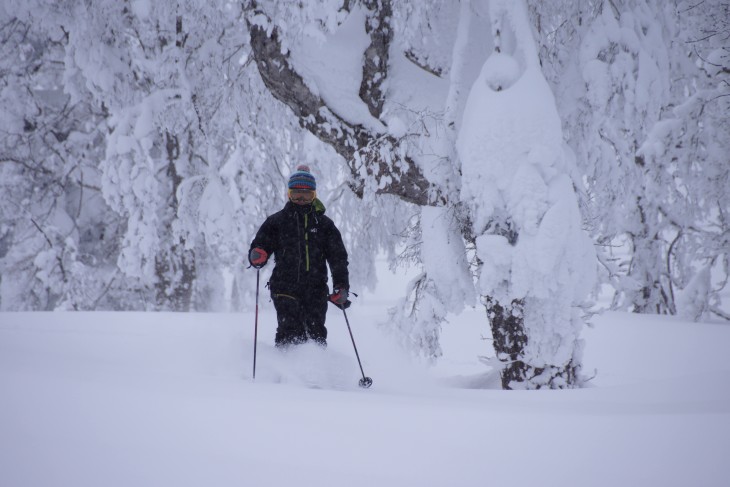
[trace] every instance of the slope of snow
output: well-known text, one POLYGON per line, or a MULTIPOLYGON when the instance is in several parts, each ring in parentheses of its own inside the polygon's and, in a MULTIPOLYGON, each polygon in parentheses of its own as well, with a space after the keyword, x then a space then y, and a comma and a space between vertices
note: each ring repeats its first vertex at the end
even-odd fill
POLYGON ((689 323, 670 318, 610 313, 601 316, 587 333, 586 367, 599 370, 589 389, 561 391, 502 391, 494 388, 494 375, 476 357, 492 354, 483 310, 468 310, 452 318, 443 333, 444 360, 429 371, 404 359, 373 325, 383 317, 395 294, 385 286, 378 295, 362 296, 348 314, 366 374, 375 380, 372 390, 360 390, 357 385, 360 374, 343 317, 333 307, 328 318, 330 344, 327 350, 307 346, 283 356, 272 348, 274 311, 267 299, 261 301, 256 382, 251 380, 253 353, 253 312, 231 314, 117 313, 2 313, 0 322, 0 485, 17 487, 52 486, 299 486, 464 486, 507 485, 512 486, 725 485, 730 471, 725 458, 730 430, 730 366, 725 359, 730 343, 730 326, 689 323))

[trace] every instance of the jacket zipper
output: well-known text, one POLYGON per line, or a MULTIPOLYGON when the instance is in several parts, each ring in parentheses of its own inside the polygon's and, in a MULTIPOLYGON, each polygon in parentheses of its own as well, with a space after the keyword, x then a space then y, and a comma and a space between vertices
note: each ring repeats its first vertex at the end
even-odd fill
MULTIPOLYGON (((297 283, 300 282, 301 265, 301 248, 298 244, 298 241, 297 244, 298 259, 297 264, 297 283)), ((297 235, 298 237, 299 227, 299 221, 298 216, 295 211, 294 216, 297 228, 297 235)))
POLYGON ((305 248, 305 258, 306 266, 305 268, 308 273, 310 269, 309 249, 308 244, 308 234, 307 230, 308 220, 308 216, 305 212, 304 217, 304 226, 305 248))

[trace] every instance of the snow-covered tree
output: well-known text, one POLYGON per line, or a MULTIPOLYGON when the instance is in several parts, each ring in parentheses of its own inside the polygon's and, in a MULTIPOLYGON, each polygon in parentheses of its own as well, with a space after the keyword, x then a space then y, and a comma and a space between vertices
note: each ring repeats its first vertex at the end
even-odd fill
POLYGON ((526 14, 521 5, 492 1, 489 6, 495 49, 484 64, 468 98, 457 146, 461 157, 464 186, 462 197, 471 206, 477 243, 477 254, 483 263, 479 285, 486 302, 498 359, 505 363, 501 379, 504 387, 569 387, 579 383, 582 318, 576 309, 584 300, 594 278, 594 258, 592 244, 584 234, 573 183, 570 177, 574 172, 572 153, 564 144, 560 121, 552 94, 542 74, 526 14))
POLYGON ((63 92, 63 57, 68 40, 63 30, 47 31, 25 19, 9 16, 3 9, 2 40, 0 102, 3 108, 0 135, 0 266, 0 308, 5 309, 92 309, 105 298, 113 277, 108 271, 115 254, 119 224, 101 198, 98 164, 103 147, 101 124, 104 114, 101 109, 85 100, 74 99, 63 92))
POLYGON ((106 108, 109 134, 106 141, 106 154, 100 166, 102 194, 110 206, 124 221, 117 264, 127 286, 135 289, 143 309, 205 309, 220 303, 224 282, 220 266, 240 259, 235 220, 240 189, 235 186, 240 170, 229 166, 232 157, 241 157, 241 126, 251 126, 240 100, 250 92, 245 85, 246 42, 240 28, 236 28, 237 11, 233 2, 216 2, 203 5, 196 2, 99 2, 84 6, 76 2, 53 2, 28 8, 28 15, 39 22, 36 12, 53 13, 51 22, 67 31, 65 66, 65 89, 73 95, 89 91, 96 103, 106 108))
POLYGON ((720 1, 693 2, 617 1, 532 3, 531 12, 538 29, 544 70, 556 94, 565 130, 586 184, 584 204, 591 232, 598 245, 605 278, 616 290, 614 306, 640 312, 678 313, 699 318, 681 291, 698 277, 710 274, 701 270, 710 264, 720 276, 711 284, 699 286, 706 291, 700 302, 713 301, 712 309, 718 312, 718 295, 728 277, 723 265, 728 228, 719 215, 726 213, 728 176, 725 145, 728 139, 727 117, 722 115, 727 81, 722 79, 723 52, 727 53, 728 3, 720 1), (705 58, 714 54, 720 62, 707 64, 705 58), (703 68, 713 65, 713 77, 703 68))
POLYGON ((412 264, 421 268, 386 327, 411 351, 431 361, 440 355, 439 333, 453 315, 480 300, 486 309, 504 387, 572 387, 580 384, 581 309, 593 277, 593 250, 581 229, 585 226, 597 246, 603 279, 616 289, 615 305, 643 312, 675 312, 698 320, 709 313, 726 317, 718 297, 728 278, 728 99, 727 3, 717 0, 690 3, 641 0, 528 2, 499 0, 421 1, 367 0, 125 1, 28 0, 11 8, 2 4, 0 76, 3 109, 0 245, 0 305, 5 309, 217 309, 244 304, 252 290, 244 269, 245 248, 263 218, 283 205, 285 181, 295 164, 307 163, 318 176, 318 192, 342 231, 351 254, 352 286, 374 285, 374 256, 385 250, 393 265, 412 264))
POLYGON ((292 109, 304 127, 337 151, 351 171, 351 188, 365 201, 377 194, 393 194, 408 204, 420 206, 418 230, 422 241, 417 256, 426 271, 413 285, 407 320, 402 320, 408 338, 431 356, 438 355, 438 327, 449 311, 458 311, 474 294, 472 276, 468 271, 467 244, 475 244, 480 279, 478 289, 486 304, 505 387, 570 387, 579 384, 581 319, 573 308, 581 303, 592 279, 592 248, 581 231, 580 216, 573 187, 571 152, 564 147, 561 126, 550 91, 542 76, 525 10, 520 3, 490 2, 488 9, 466 2, 454 9, 440 8, 443 21, 451 20, 450 55, 422 56, 420 44, 394 34, 393 18, 405 22, 426 14, 426 10, 406 9, 394 13, 390 1, 375 1, 354 5, 343 19, 321 15, 329 10, 299 11, 309 23, 319 20, 318 42, 325 45, 342 31, 358 37, 346 59, 340 47, 337 67, 344 72, 335 80, 318 75, 325 61, 316 59, 302 29, 287 30, 275 2, 249 2, 248 9, 253 51, 264 82, 275 97, 292 109), (470 31, 486 42, 468 62, 470 31), (473 12, 480 20, 474 28, 469 28, 473 12), (483 62, 481 73, 474 74, 473 65, 483 62), (449 71, 448 81, 438 74, 449 71))
POLYGON ((672 227, 664 264, 670 280, 670 294, 674 307, 673 311, 687 318, 698 320, 711 314, 728 319, 730 315, 722 309, 720 295, 730 277, 730 223, 728 219, 730 204, 730 126, 730 3, 722 1, 707 1, 698 3, 678 3, 677 8, 678 40, 675 50, 682 63, 675 63, 671 78, 675 80, 672 99, 662 117, 652 128, 639 150, 639 157, 662 169, 663 188, 657 191, 661 215, 672 227))

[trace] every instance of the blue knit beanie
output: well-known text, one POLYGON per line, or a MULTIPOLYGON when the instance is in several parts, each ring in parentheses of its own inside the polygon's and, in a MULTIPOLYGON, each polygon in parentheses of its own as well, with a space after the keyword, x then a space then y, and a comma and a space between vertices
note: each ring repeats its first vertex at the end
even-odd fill
POLYGON ((314 177, 310 172, 310 168, 306 165, 301 165, 297 167, 295 172, 291 174, 288 183, 288 189, 299 189, 316 190, 316 181, 314 177))

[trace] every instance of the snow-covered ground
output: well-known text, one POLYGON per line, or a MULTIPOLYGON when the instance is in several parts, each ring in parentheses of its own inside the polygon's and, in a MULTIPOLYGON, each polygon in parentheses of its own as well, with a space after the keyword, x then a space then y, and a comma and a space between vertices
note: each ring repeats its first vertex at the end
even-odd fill
POLYGON ((282 486, 726 486, 730 481, 730 362, 730 325, 686 323, 672 318, 609 313, 595 319, 595 327, 587 330, 586 368, 599 371, 588 389, 565 391, 501 391, 477 356, 491 353, 483 310, 471 310, 451 319, 443 335, 444 358, 429 370, 404 358, 375 324, 398 294, 386 284, 377 294, 363 294, 348 313, 366 374, 375 380, 371 390, 358 389, 359 371, 344 319, 334 307, 329 312, 330 347, 325 351, 306 346, 283 357, 272 348, 275 315, 267 298, 261 301, 256 382, 251 381, 253 350, 253 313, 222 314, 126 313, 0 313, 0 487, 282 486))

